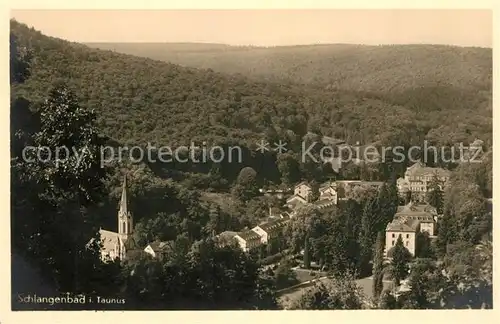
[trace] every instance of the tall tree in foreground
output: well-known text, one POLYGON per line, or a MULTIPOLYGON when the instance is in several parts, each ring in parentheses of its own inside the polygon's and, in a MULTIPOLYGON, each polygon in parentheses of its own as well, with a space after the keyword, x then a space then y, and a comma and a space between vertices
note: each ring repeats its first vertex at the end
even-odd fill
MULTIPOLYGON (((70 291, 82 291, 88 289, 85 283, 90 282, 85 278, 89 266, 82 264, 92 259, 98 267, 98 250, 89 251, 86 246, 92 237, 96 237, 97 229, 94 219, 87 214, 86 208, 93 206, 105 196, 103 180, 107 171, 100 164, 100 147, 102 142, 95 127, 95 115, 79 105, 74 94, 61 84, 52 89, 47 100, 40 108, 40 130, 32 136, 35 147, 44 148, 38 152, 28 150, 24 160, 18 160, 14 167, 17 174, 23 174, 17 181, 26 187, 27 204, 20 206, 14 202, 13 221, 13 230, 19 246, 37 260, 48 273, 53 276, 61 290, 70 291), (88 258, 87 253, 92 253, 95 258, 88 258)), ((20 199, 17 195, 12 199, 20 199)))
POLYGON ((379 232, 377 238, 373 262, 373 296, 376 300, 379 299, 383 289, 383 266, 384 256, 385 240, 385 236, 383 232, 379 232))
POLYGON ((408 276, 409 267, 409 263, 411 259, 411 255, 409 251, 404 247, 402 238, 403 237, 399 236, 395 245, 391 252, 392 259, 391 266, 392 270, 391 272, 394 283, 396 286, 400 286, 400 281, 404 279, 408 276))

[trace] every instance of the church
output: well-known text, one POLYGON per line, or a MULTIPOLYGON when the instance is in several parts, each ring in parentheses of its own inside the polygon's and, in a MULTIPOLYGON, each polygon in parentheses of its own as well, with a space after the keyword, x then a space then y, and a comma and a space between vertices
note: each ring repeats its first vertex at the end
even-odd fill
POLYGON ((111 261, 117 259, 121 261, 126 258, 126 250, 125 243, 132 234, 133 232, 133 216, 128 208, 127 189, 127 180, 125 175, 123 182, 121 196, 117 218, 118 224, 118 232, 115 232, 102 229, 99 230, 102 245, 101 250, 101 259, 104 261, 111 261))

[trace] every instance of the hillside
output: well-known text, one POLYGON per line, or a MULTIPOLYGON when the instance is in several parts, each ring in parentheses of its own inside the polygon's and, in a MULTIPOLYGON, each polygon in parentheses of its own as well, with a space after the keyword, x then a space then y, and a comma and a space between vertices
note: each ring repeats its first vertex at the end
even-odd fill
MULTIPOLYGON (((303 136, 310 127, 310 121, 317 119, 330 128, 328 133, 340 132, 343 136, 360 137, 362 130, 364 136, 375 137, 384 133, 380 130, 361 127, 365 121, 371 123, 387 109, 400 120, 412 120, 416 116, 403 107, 394 107, 382 101, 345 94, 268 82, 255 82, 242 76, 226 75, 211 71, 188 68, 144 58, 91 49, 83 45, 48 37, 19 23, 13 22, 11 31, 19 38, 19 43, 33 51, 32 77, 19 89, 31 102, 40 102, 54 82, 62 79, 75 89, 83 104, 97 112, 100 126, 103 132, 122 143, 187 144, 193 140, 258 140, 270 127, 284 131, 292 130, 296 135, 303 136)), ((380 123, 388 128, 397 121, 378 117, 380 123)))
MULTIPOLYGON (((53 82, 62 79, 75 89, 83 104, 97 112, 100 129, 107 135, 122 143, 134 143, 163 145, 180 143, 184 144, 198 140, 232 142, 243 141, 253 143, 271 128, 279 134, 290 133, 300 137, 310 130, 320 131, 325 135, 342 137, 348 140, 366 142, 422 139, 430 131, 446 133, 450 140, 472 141, 476 137, 485 138, 487 143, 491 135, 491 111, 480 106, 490 107, 491 99, 478 93, 470 99, 477 103, 466 107, 460 106, 453 111, 428 109, 423 113, 405 105, 396 105, 386 98, 377 99, 374 95, 353 91, 329 90, 313 85, 306 87, 293 84, 251 80, 244 76, 223 74, 209 70, 201 70, 129 55, 93 49, 83 45, 46 36, 35 30, 12 20, 11 30, 19 39, 20 44, 29 48, 34 53, 32 76, 20 91, 31 101, 40 102, 53 82), (460 126, 466 120, 466 126, 460 126)), ((456 102, 464 103, 463 98, 450 96, 445 96, 447 107, 456 102)), ((311 51, 311 47, 297 47, 299 59, 311 51)), ((488 73, 480 74, 490 63, 486 58, 482 64, 485 68, 475 71, 484 79, 488 79, 488 73)), ((324 59, 317 61, 318 54, 310 56, 309 61, 319 66, 324 59)), ((266 49, 240 50, 243 53, 266 52, 266 49)), ((369 75, 368 71, 360 69, 358 75, 369 75)), ((289 48, 278 49, 276 53, 287 52, 289 48)), ((348 46, 341 51, 347 52, 354 50, 348 46)), ((320 47, 320 54, 330 47, 320 47)), ((232 50, 223 55, 234 55, 232 50)), ((235 60, 242 57, 235 54, 235 60)), ((210 45, 218 48, 222 45, 210 45)), ((463 69, 454 73, 462 73, 463 69)), ((439 91, 436 96, 441 98, 439 91)))
POLYGON ((318 84, 327 89, 339 89, 374 94, 396 104, 409 105, 420 110, 457 109, 474 106, 482 108, 490 104, 492 75, 492 50, 484 48, 467 48, 439 45, 403 45, 369 46, 340 44, 299 46, 288 46, 268 48, 222 46, 215 47, 204 44, 192 44, 132 43, 92 43, 88 46, 146 57, 192 67, 207 68, 226 73, 239 73, 249 76, 274 80, 289 80, 301 83, 318 84), (457 98, 450 102, 442 100, 443 96, 457 98))

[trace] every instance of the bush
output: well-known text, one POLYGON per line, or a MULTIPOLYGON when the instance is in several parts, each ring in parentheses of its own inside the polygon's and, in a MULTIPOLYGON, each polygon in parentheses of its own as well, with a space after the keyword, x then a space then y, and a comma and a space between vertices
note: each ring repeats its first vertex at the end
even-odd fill
POLYGON ((267 265, 275 263, 281 260, 284 256, 285 255, 281 252, 262 259, 259 262, 260 265, 267 265))

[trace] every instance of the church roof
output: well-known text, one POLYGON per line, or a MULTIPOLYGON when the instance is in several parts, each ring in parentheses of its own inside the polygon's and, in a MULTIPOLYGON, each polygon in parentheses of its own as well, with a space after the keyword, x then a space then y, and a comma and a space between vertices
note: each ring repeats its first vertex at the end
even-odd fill
POLYGON ((101 229, 99 231, 101 239, 101 242, 103 246, 103 250, 107 251, 114 250, 116 245, 120 245, 122 243, 120 235, 118 233, 106 230, 101 229))

